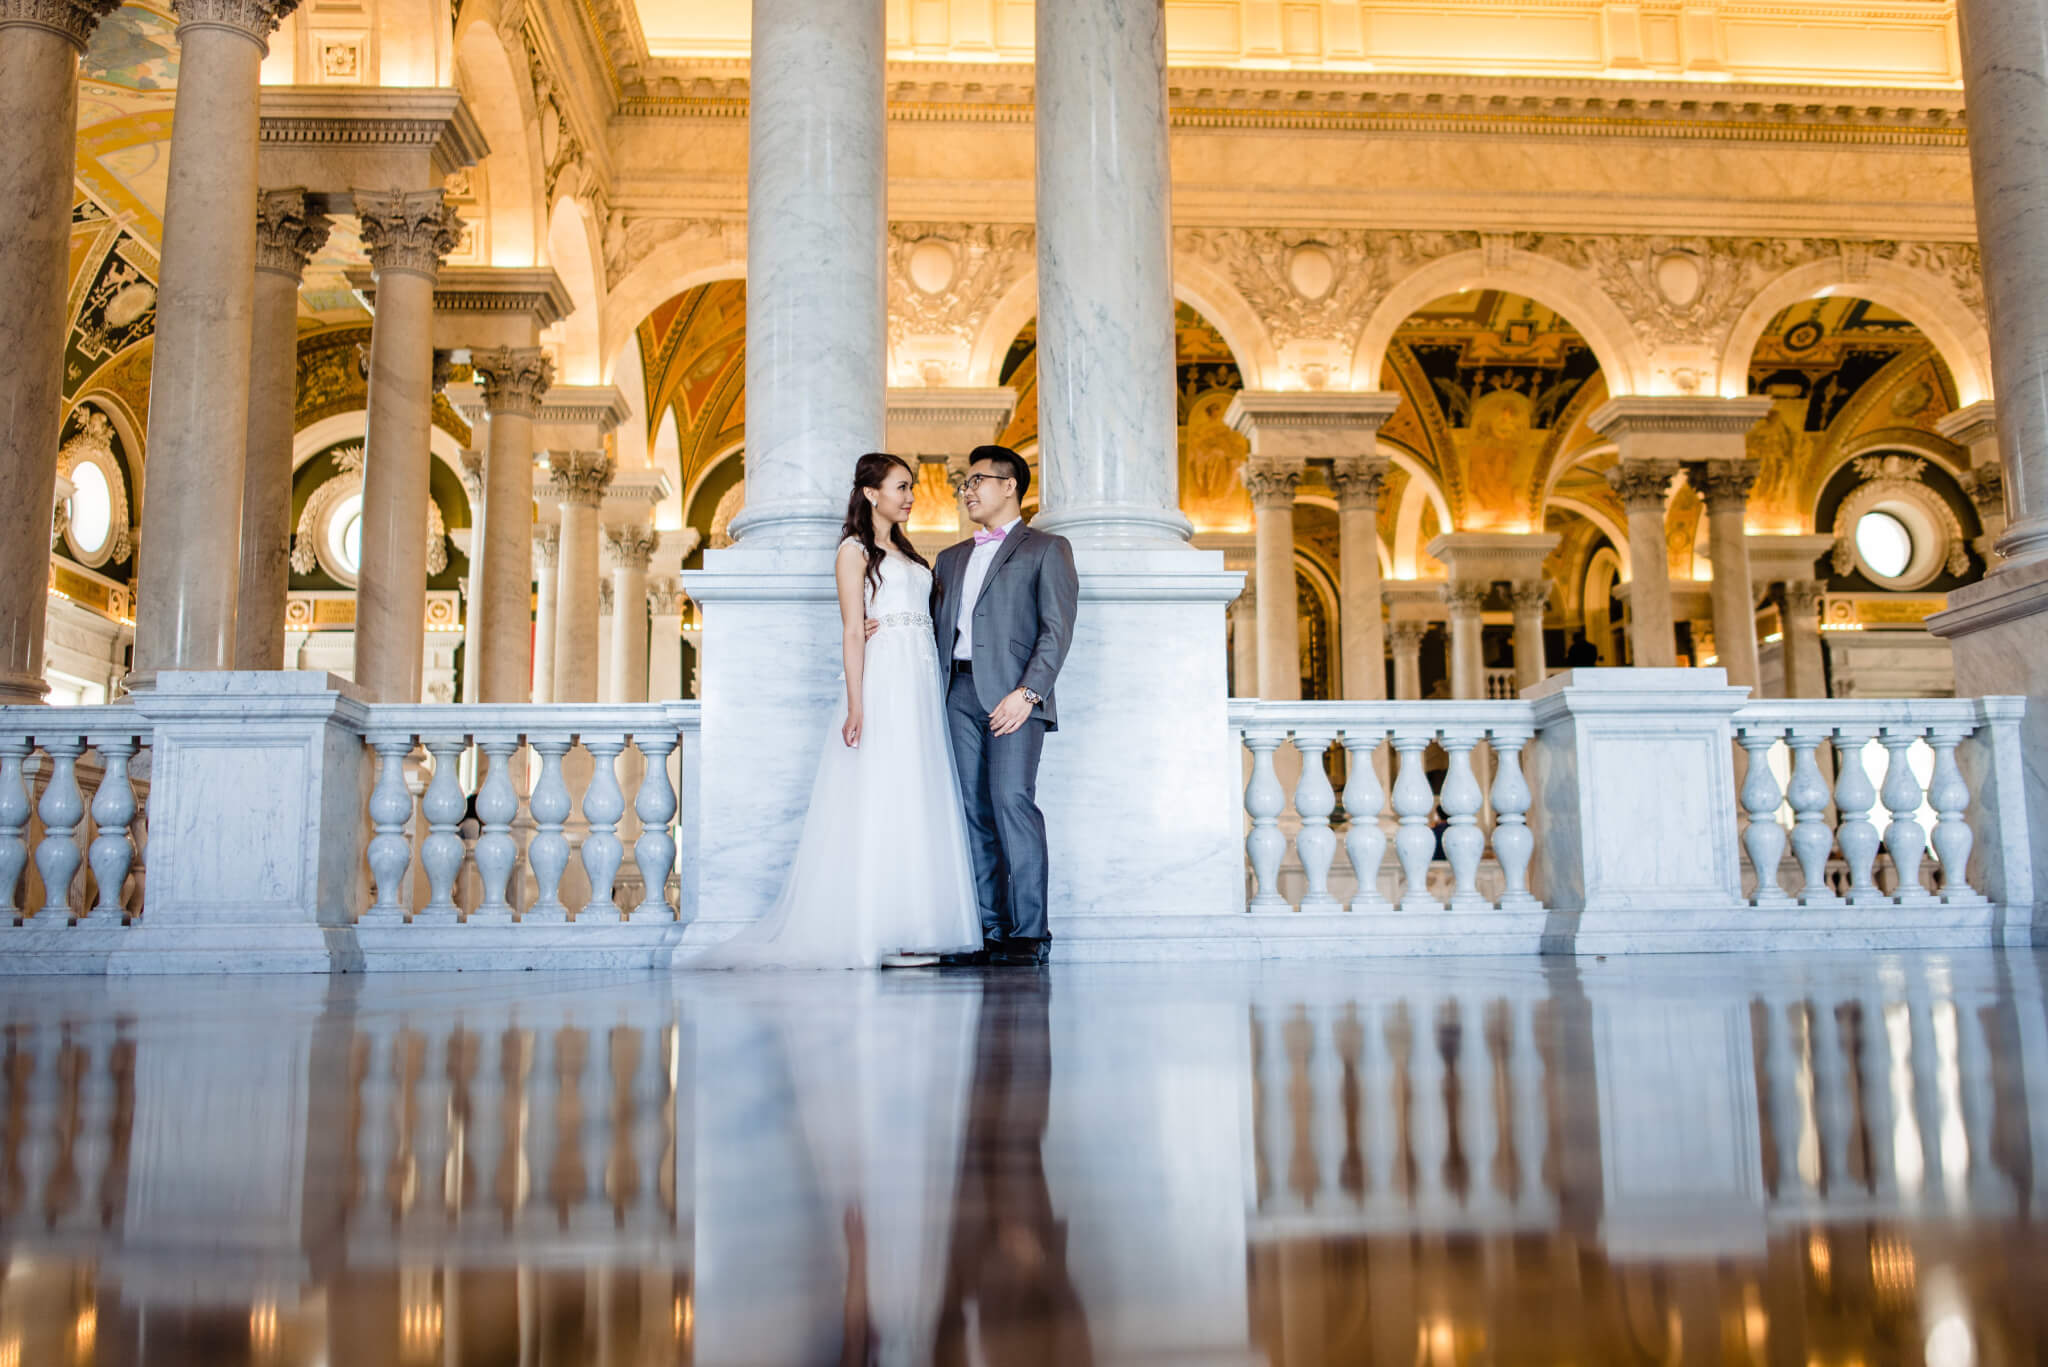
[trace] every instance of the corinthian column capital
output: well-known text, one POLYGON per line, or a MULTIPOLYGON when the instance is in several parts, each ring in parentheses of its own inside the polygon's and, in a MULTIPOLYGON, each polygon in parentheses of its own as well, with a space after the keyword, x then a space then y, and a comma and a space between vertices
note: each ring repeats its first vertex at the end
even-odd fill
POLYGON ((1711 461, 1688 467, 1687 477, 1712 512, 1745 510, 1750 492, 1757 481, 1759 469, 1757 462, 1746 460, 1711 461))
POLYGON ((1453 616, 1478 614, 1490 592, 1491 584, 1475 580, 1451 580, 1444 583, 1440 590, 1444 602, 1453 616))
POLYGON ((121 0, 0 0, 0 29, 19 26, 41 29, 62 37, 82 53, 101 20, 120 7, 121 0))
POLYGON ((594 450, 548 451, 548 464, 554 496, 563 505, 597 507, 616 470, 604 452, 594 450))
POLYGON ((1331 476, 1331 483, 1337 495, 1340 509, 1346 511, 1375 511, 1383 493, 1391 462, 1382 457, 1343 457, 1335 461, 1331 476))
POLYGON ((404 271, 436 279, 442 259, 459 242, 462 223, 452 207, 445 203, 442 189, 423 191, 354 191, 354 201, 364 244, 375 272, 404 271))
POLYGON ((1648 461, 1624 461, 1606 474, 1607 482, 1630 512, 1651 509, 1662 510, 1678 468, 1677 462, 1652 460, 1648 461))
POLYGON ((219 29, 249 39, 267 52, 267 40, 283 19, 298 7, 299 0, 173 0, 173 8, 178 20, 177 31, 181 39, 189 29, 219 29))
POLYGON ((606 528, 604 534, 604 549, 611 568, 646 571, 652 555, 661 545, 661 533, 646 524, 631 523, 606 528))
POLYGON ((481 385, 486 409, 491 416, 537 416, 541 400, 552 385, 553 363, 542 348, 500 348, 472 350, 471 362, 473 371, 481 385))
POLYGON ((1255 459, 1246 462, 1241 471, 1241 479, 1257 510, 1290 509, 1294 503, 1296 491, 1303 474, 1300 464, 1259 460, 1255 459))
POLYGON ((303 186, 261 193, 258 201, 256 269, 287 276, 297 283, 309 261, 328 241, 332 224, 326 214, 309 208, 303 186))

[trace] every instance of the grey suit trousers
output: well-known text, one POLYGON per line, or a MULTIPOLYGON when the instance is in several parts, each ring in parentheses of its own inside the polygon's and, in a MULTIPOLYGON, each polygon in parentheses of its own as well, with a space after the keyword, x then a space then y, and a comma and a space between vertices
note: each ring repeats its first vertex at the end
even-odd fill
POLYGON ((1013 939, 1048 939, 1048 856, 1044 818, 1035 801, 1036 780, 1047 724, 1035 715, 1008 736, 994 736, 970 674, 953 676, 947 689, 946 715, 961 791, 985 942, 1013 939))

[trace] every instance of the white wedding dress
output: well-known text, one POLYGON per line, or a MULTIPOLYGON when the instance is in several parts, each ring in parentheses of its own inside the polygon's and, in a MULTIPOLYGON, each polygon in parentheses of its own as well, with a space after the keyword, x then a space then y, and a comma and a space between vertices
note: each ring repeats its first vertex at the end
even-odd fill
POLYGON ((957 781, 944 719, 944 690, 929 610, 931 571, 892 552, 881 561, 879 586, 867 585, 867 616, 881 627, 866 643, 863 677, 863 731, 856 749, 843 743, 844 702, 833 704, 803 829, 783 892, 761 919, 689 962, 687 968, 863 968, 899 953, 951 953, 980 949, 982 933, 957 781))

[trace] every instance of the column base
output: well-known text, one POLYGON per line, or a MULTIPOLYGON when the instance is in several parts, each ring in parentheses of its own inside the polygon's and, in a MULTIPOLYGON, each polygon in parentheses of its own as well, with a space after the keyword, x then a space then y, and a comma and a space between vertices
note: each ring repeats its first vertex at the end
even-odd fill
POLYGON ((11 705, 33 705, 42 703, 47 696, 49 685, 41 676, 0 670, 0 706, 11 705))

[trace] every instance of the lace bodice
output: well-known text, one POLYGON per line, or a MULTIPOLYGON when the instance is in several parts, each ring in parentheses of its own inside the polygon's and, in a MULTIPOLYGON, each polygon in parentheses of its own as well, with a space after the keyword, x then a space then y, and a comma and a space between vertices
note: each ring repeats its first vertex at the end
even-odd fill
POLYGON ((929 607, 932 578, 929 570, 892 552, 884 557, 879 568, 881 582, 878 588, 870 580, 866 590, 867 616, 888 626, 915 626, 930 627, 929 607))

